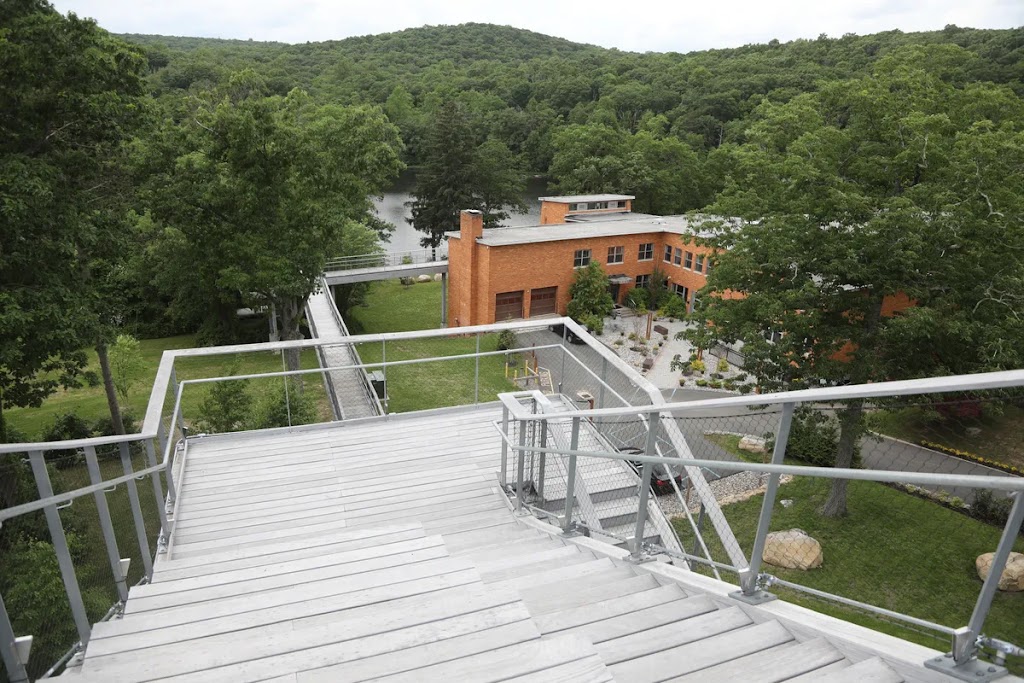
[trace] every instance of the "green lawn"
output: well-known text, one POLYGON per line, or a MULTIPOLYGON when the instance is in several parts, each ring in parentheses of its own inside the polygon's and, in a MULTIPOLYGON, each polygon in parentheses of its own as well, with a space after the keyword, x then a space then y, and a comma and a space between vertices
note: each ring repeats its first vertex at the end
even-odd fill
MULTIPOLYGON (((824 519, 817 512, 827 497, 830 481, 800 476, 779 489, 778 500, 793 500, 791 507, 775 506, 771 530, 800 528, 823 544, 824 565, 811 571, 789 570, 765 565, 764 570, 786 580, 953 627, 966 625, 982 584, 973 564, 977 555, 995 550, 1001 530, 930 502, 877 483, 853 481, 849 483, 849 516, 842 519, 824 519)), ((777 586, 771 590, 791 602, 938 649, 948 646, 945 639, 777 586)), ((998 593, 985 627, 986 634, 1018 643, 1024 642, 1024 593, 998 593)), ((722 508, 745 554, 750 554, 763 496, 759 496, 722 508)), ((729 562, 716 535, 705 534, 713 559, 729 562)), ((737 453, 738 436, 708 436, 727 449, 737 453)), ((673 519, 684 541, 693 535, 684 519, 673 519)), ((1024 552, 1024 539, 1018 539, 1016 549, 1024 552)))
MULTIPOLYGON (((389 412, 404 412, 449 406, 473 404, 475 396, 475 358, 391 367, 387 369, 389 412)), ((438 328, 440 324, 440 282, 420 283, 406 287, 395 281, 373 283, 364 305, 353 309, 347 318, 353 334, 392 332, 438 328)), ((387 361, 459 355, 476 352, 476 342, 474 337, 458 337, 389 342, 383 349, 380 343, 360 345, 358 351, 364 363, 381 362, 385 353, 387 361)), ((480 402, 495 400, 498 393, 517 389, 505 377, 504 355, 480 358, 479 367, 480 382, 479 397, 480 402)), ((480 351, 495 351, 498 335, 481 336, 480 351)))
MULTIPOLYGON (((82 386, 66 390, 60 390, 45 400, 39 408, 7 408, 4 413, 11 425, 25 433, 30 439, 39 440, 43 431, 52 424, 58 415, 73 412, 91 422, 109 415, 103 384, 91 388, 83 382, 82 386)), ((177 360, 176 375, 179 380, 227 375, 237 363, 237 374, 249 374, 282 370, 280 353, 242 353, 234 356, 213 356, 177 360)), ((141 340, 140 345, 143 363, 129 393, 127 404, 128 411, 139 420, 144 414, 162 353, 169 349, 191 348, 196 346, 193 334, 172 337, 141 340)), ((197 385, 186 389, 183 399, 183 412, 189 423, 198 417, 198 407, 211 385, 197 385)), ((330 419, 325 390, 317 375, 306 377, 306 384, 315 395, 322 419, 330 419)), ((307 351, 302 354, 302 368, 318 368, 315 352, 307 351)), ((87 369, 99 374, 99 367, 95 352, 90 349, 87 369)), ((251 384, 265 383, 271 380, 251 380, 251 384)), ((169 399, 167 412, 173 405, 169 399)))

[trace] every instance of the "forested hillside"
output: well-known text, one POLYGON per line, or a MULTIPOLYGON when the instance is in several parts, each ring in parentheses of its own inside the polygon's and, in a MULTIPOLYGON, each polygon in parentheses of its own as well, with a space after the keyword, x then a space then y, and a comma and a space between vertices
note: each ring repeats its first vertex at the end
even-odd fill
POLYGON ((1019 94, 1024 94, 1024 30, 979 30, 950 26, 941 32, 919 33, 890 32, 864 36, 848 35, 683 54, 630 53, 579 44, 510 27, 468 24, 421 28, 331 42, 290 45, 273 43, 131 35, 124 37, 146 48, 155 93, 173 96, 191 88, 204 87, 241 68, 254 67, 278 94, 299 86, 321 101, 380 104, 401 128, 410 163, 419 163, 417 142, 426 120, 445 99, 458 98, 478 116, 485 133, 503 139, 513 151, 524 153, 532 170, 545 172, 551 163, 553 131, 568 124, 611 123, 629 133, 644 129, 670 133, 699 152, 742 139, 746 119, 764 98, 783 103, 799 93, 817 89, 822 82, 866 74, 878 59, 902 47, 950 44, 965 48, 972 58, 949 74, 950 79, 1010 84, 1019 94))

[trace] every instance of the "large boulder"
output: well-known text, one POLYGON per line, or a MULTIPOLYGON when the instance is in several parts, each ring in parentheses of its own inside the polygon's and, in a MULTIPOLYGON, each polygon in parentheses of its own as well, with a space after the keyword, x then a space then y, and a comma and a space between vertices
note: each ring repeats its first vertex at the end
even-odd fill
POLYGON ((747 435, 741 438, 738 445, 738 449, 754 453, 763 454, 767 452, 767 445, 765 439, 747 435))
POLYGON ((432 282, 433 278, 429 275, 425 274, 417 276, 417 281, 421 283, 432 282))
POLYGON ((818 567, 823 563, 823 555, 820 543, 800 529, 790 529, 790 530, 768 533, 762 558, 765 563, 784 568, 806 570, 818 567))
MULTIPOLYGON (((1024 554, 1016 552, 1011 552, 997 586, 1000 591, 1015 592, 1024 591, 1024 554)), ((976 569, 979 576, 982 580, 986 580, 991 570, 994 553, 981 554, 976 560, 976 569)))

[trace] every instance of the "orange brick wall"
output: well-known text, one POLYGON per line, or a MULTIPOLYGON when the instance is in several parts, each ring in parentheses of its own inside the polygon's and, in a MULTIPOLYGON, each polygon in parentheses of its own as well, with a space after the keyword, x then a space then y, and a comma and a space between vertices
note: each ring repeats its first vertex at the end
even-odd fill
MULTIPOLYGON (((651 273, 657 268, 666 275, 670 283, 678 283, 690 288, 691 295, 705 284, 705 275, 662 261, 665 243, 696 253, 707 254, 711 250, 684 242, 682 236, 660 233, 594 238, 502 246, 476 245, 475 277, 471 271, 466 239, 452 239, 449 244, 449 322, 451 326, 495 323, 495 295, 506 292, 523 291, 524 317, 530 317, 530 290, 557 286, 556 306, 559 313, 564 315, 569 299, 569 290, 574 277, 573 259, 576 249, 591 248, 591 258, 601 264, 607 274, 624 274, 635 280, 636 276, 651 273), (624 263, 607 265, 608 248, 621 245, 624 249, 624 263), (638 261, 639 244, 653 242, 653 260, 638 261)), ((622 298, 633 285, 625 284, 620 287, 620 303, 622 298)))
POLYGON ((564 203, 560 203, 545 201, 541 203, 540 225, 563 224, 568 213, 569 204, 564 203))

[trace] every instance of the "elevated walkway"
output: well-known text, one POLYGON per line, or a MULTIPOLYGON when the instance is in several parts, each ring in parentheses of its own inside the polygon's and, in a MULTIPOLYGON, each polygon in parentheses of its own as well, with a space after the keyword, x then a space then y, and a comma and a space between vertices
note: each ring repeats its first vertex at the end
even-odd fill
POLYGON ((407 277, 417 277, 421 275, 448 274, 448 261, 436 261, 425 263, 403 264, 369 266, 344 270, 326 270, 324 276, 328 284, 332 286, 407 277))
MULTIPOLYGON (((370 383, 365 371, 361 369, 332 370, 325 374, 335 418, 341 420, 382 415, 384 411, 370 383)), ((308 322, 315 338, 328 342, 345 338, 350 334, 338 312, 328 287, 321 287, 320 291, 310 296, 306 309, 308 322)), ((321 367, 340 367, 360 365, 361 361, 357 351, 351 344, 340 343, 333 346, 324 346, 317 349, 321 367)))
POLYGON ((501 444, 490 423, 502 414, 493 404, 323 426, 190 439, 181 469, 175 530, 168 553, 157 560, 151 584, 132 588, 122 618, 95 625, 82 667, 67 672, 82 681, 559 681, 937 681, 946 679, 917 665, 934 652, 781 602, 752 607, 726 596, 734 587, 662 562, 630 563, 624 550, 588 537, 566 537, 536 518, 515 516, 497 483, 501 444))

